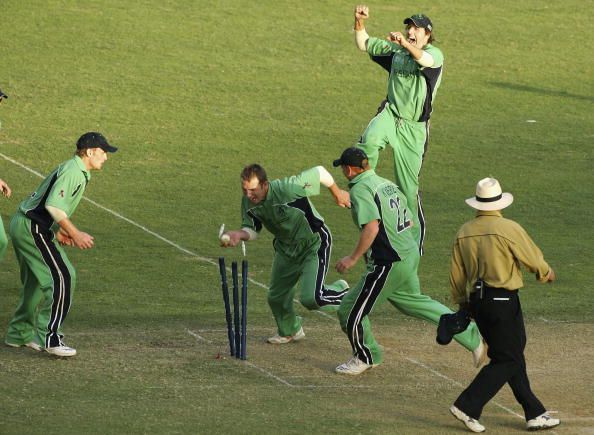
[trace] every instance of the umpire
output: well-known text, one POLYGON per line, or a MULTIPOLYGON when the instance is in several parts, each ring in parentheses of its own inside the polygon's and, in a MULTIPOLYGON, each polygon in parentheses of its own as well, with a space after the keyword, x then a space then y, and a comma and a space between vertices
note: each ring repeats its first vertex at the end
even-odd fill
POLYGON ((513 203, 513 195, 502 192, 499 182, 493 178, 486 178, 479 181, 476 188, 476 196, 466 200, 467 204, 477 210, 476 217, 463 225, 458 232, 454 243, 451 262, 450 279, 453 300, 469 310, 489 347, 488 354, 491 360, 477 375, 470 385, 461 394, 449 411, 473 432, 482 432, 486 429, 478 422, 483 408, 505 384, 509 384, 517 401, 523 406, 528 430, 536 430, 554 427, 560 423, 559 419, 551 418, 542 404, 531 390, 527 374, 524 353, 526 338, 524 323, 518 293, 523 284, 520 266, 524 266, 541 282, 551 282, 555 280, 555 272, 545 261, 542 253, 521 226, 515 222, 502 217, 501 210, 513 203))

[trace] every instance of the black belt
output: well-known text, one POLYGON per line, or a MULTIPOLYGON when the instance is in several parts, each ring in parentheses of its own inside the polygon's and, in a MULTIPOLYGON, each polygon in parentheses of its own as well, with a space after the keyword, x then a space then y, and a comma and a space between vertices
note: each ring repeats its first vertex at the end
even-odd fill
POLYGON ((470 303, 485 299, 486 295, 497 296, 507 296, 511 293, 517 293, 518 290, 511 290, 503 288, 492 287, 485 284, 483 280, 478 280, 473 286, 473 291, 469 294, 469 299, 470 303))

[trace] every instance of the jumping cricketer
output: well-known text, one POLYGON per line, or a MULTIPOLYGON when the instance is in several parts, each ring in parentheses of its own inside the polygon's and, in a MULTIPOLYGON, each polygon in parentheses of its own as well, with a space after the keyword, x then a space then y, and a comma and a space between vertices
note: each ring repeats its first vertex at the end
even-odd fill
POLYGON ((432 111, 436 93, 441 81, 444 57, 441 50, 431 44, 433 40, 433 24, 427 16, 418 14, 405 19, 405 34, 398 32, 390 32, 387 40, 368 36, 363 22, 369 17, 369 7, 362 5, 355 7, 355 41, 358 48, 368 53, 376 63, 383 65, 388 63, 377 59, 384 57, 390 62, 390 73, 388 81, 387 103, 383 108, 370 122, 357 145, 368 155, 371 168, 375 170, 378 160, 379 152, 389 144, 393 150, 395 182, 406 198, 408 206, 418 224, 411 229, 422 255, 425 232, 425 221, 419 191, 419 174, 429 138, 429 121, 432 111))

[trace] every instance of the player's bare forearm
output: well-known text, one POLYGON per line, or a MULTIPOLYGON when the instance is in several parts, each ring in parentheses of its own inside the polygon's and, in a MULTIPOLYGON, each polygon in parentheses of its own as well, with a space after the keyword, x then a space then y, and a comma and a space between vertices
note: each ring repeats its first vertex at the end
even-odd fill
POLYGON ((72 238, 70 237, 66 231, 61 228, 56 233, 56 238, 61 245, 70 246, 74 246, 74 242, 72 238))
POLYGON ((345 257, 338 262, 336 266, 337 271, 344 274, 348 269, 352 268, 365 253, 369 250, 379 231, 379 220, 373 220, 365 225, 362 230, 357 244, 351 255, 345 257))
POLYGON ((63 231, 69 236, 75 246, 81 249, 88 249, 93 247, 94 243, 94 238, 90 235, 82 231, 78 230, 69 218, 64 218, 59 221, 58 224, 63 231))
POLYGON ((351 208, 350 196, 348 192, 341 189, 334 183, 328 188, 335 199, 337 205, 341 207, 347 208, 351 208))

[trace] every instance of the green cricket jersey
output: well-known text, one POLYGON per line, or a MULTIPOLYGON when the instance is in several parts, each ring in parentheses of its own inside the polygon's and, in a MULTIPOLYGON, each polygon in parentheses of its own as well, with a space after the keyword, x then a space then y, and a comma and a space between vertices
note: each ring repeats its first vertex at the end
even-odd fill
POLYGON ((275 236, 275 247, 289 257, 297 257, 320 242, 318 233, 324 225, 324 220, 307 197, 320 194, 320 183, 319 172, 317 168, 312 168, 298 175, 275 180, 269 182, 269 190, 265 199, 260 204, 253 204, 245 195, 242 200, 242 227, 251 229, 259 233, 263 226, 275 236))
POLYGON ((375 174, 374 170, 367 170, 354 178, 349 182, 351 203, 351 211, 353 219, 359 229, 373 220, 379 220, 379 231, 368 253, 368 262, 375 264, 384 264, 402 260, 413 254, 417 256, 418 246, 410 229, 413 225, 404 196, 394 183, 375 174))
POLYGON ((370 56, 392 56, 391 68, 388 83, 388 101, 392 110, 398 117, 408 120, 420 122, 427 121, 430 117, 435 96, 441 81, 444 57, 440 49, 429 44, 422 49, 428 53, 434 58, 434 65, 430 68, 420 66, 413 58, 408 51, 399 45, 379 38, 369 37, 367 44, 367 51, 370 56))
POLYGON ((29 218, 37 223, 43 228, 49 230, 54 224, 54 220, 44 206, 49 205, 64 211, 69 218, 74 212, 82 197, 91 176, 80 157, 76 156, 71 159, 61 164, 50 174, 46 178, 32 195, 21 203, 18 210, 29 218))

